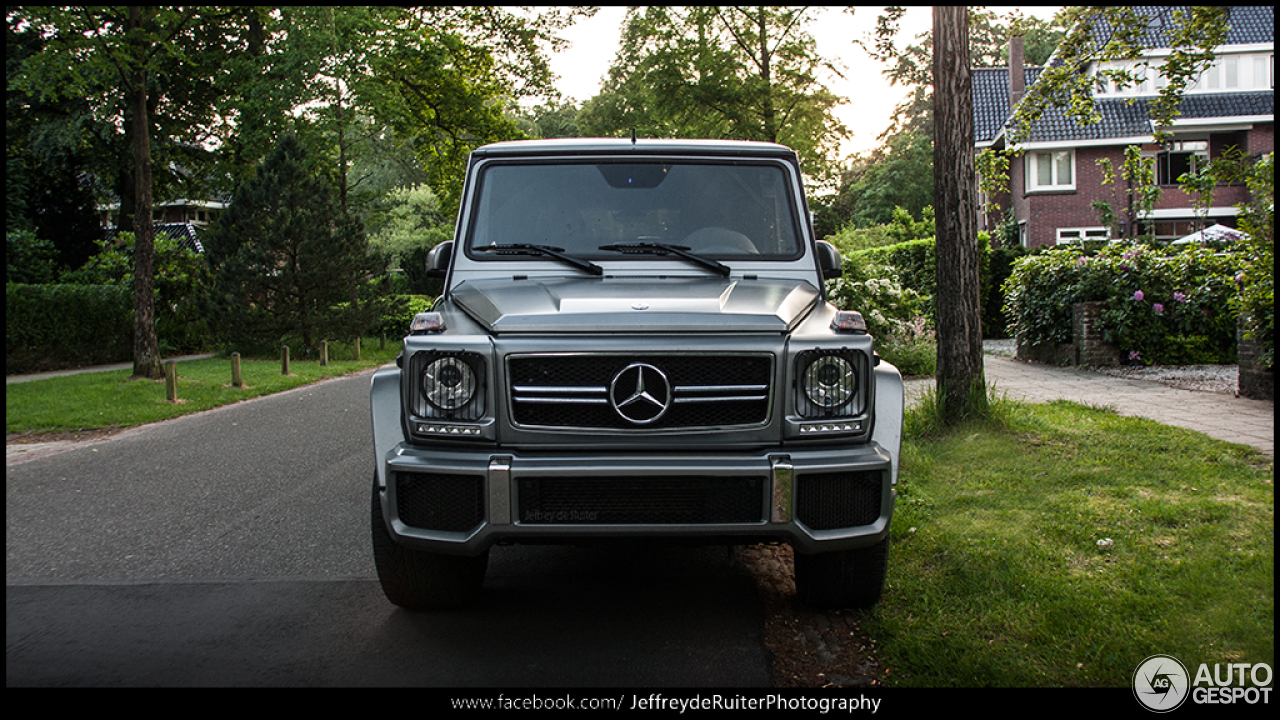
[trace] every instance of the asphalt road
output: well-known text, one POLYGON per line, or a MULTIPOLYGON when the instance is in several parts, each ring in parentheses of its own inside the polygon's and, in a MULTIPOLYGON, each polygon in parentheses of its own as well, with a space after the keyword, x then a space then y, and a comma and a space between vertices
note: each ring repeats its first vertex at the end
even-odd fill
POLYGON ((413 615, 388 604, 377 585, 369 543, 368 497, 372 463, 367 372, 148 427, 9 466, 6 479, 6 686, 293 686, 568 687, 769 687, 769 658, 762 644, 762 609, 753 583, 723 549, 520 547, 494 549, 482 599, 463 612, 413 615))

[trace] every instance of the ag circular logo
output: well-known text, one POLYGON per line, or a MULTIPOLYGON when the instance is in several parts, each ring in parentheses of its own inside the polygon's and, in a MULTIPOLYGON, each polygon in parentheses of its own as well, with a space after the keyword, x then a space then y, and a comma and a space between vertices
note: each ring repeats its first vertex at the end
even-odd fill
POLYGON ((1135 671, 1132 683, 1135 696, 1144 707, 1155 712, 1167 712, 1178 708, 1187 698, 1190 680, 1187 670, 1180 661, 1170 655, 1153 655, 1142 662, 1135 671))
POLYGON ((671 402, 671 387, 666 375, 659 369, 646 363, 633 363, 616 374, 610 384, 609 393, 610 404, 621 417, 637 425, 646 425, 657 421, 665 414, 671 402))

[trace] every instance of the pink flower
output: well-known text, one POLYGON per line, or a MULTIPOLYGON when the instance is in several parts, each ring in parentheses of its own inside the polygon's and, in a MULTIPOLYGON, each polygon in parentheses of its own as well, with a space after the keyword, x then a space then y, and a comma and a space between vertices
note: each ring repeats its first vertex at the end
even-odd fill
POLYGON ((1129 359, 1131 362, 1140 360, 1140 354, 1136 351, 1129 351, 1129 359))
POLYGON ((1187 302, 1187 296, 1180 292, 1174 292, 1173 298, 1176 302, 1183 303, 1187 302))
POLYGON ((1137 301, 1142 301, 1144 297, 1143 291, 1139 290, 1133 294, 1133 299, 1137 301))
POLYGON ((1153 306, 1153 311, 1158 315, 1162 315, 1164 309, 1163 305, 1159 303, 1155 303, 1153 306))

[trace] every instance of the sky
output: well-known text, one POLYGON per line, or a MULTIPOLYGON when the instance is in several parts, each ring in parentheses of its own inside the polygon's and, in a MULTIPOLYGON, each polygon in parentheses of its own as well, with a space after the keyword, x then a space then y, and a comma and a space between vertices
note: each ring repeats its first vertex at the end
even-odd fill
MULTIPOLYGON (((858 7, 852 16, 836 8, 826 8, 806 27, 816 40, 818 53, 842 68, 843 78, 831 77, 823 78, 831 90, 849 101, 837 107, 836 113, 853 135, 841 147, 841 159, 869 151, 879 145, 877 138, 889 125, 895 107, 906 97, 908 89, 893 85, 882 75, 885 65, 873 59, 852 41, 872 38, 880 6, 858 7)), ((572 43, 568 49, 551 56, 552 71, 561 76, 556 85, 562 94, 580 103, 595 95, 616 53, 625 7, 609 6, 600 8, 594 17, 580 22, 561 34, 572 43)), ((914 44, 916 36, 931 29, 931 12, 928 6, 913 6, 908 8, 900 24, 898 47, 914 44)), ((1059 7, 1020 7, 1022 14, 1049 19, 1059 7)), ((1002 17, 1015 8, 1009 7, 991 7, 1002 17)))

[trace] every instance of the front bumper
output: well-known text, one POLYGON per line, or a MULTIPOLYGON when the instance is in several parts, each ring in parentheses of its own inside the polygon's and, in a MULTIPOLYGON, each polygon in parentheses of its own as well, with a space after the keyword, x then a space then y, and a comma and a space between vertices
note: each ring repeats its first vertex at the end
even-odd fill
POLYGON ((724 543, 786 541, 803 553, 858 548, 876 543, 886 537, 894 508, 894 456, 874 442, 856 447, 798 448, 750 453, 663 454, 503 453, 479 449, 425 449, 398 442, 383 455, 378 479, 383 514, 393 539, 407 546, 446 554, 475 555, 496 544, 550 542, 575 543, 614 539, 642 538, 724 543))

